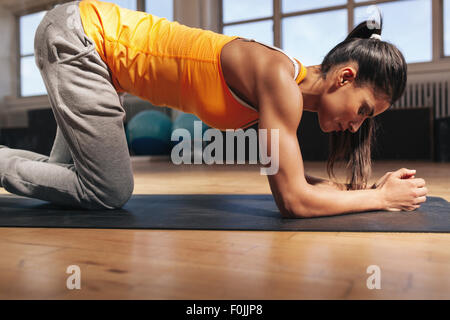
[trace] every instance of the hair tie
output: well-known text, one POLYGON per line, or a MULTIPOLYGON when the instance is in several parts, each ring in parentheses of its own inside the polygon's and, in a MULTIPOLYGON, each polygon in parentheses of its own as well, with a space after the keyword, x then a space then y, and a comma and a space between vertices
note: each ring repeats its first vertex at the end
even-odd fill
POLYGON ((381 40, 381 35, 377 34, 378 33, 373 33, 370 37, 370 38, 377 39, 381 41, 382 39, 381 40))

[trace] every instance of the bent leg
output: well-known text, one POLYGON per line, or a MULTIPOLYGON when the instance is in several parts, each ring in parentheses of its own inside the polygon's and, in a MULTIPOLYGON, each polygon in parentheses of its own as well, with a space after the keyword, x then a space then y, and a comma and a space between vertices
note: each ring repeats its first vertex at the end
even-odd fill
MULTIPOLYGON (((2 162, 5 162, 5 159, 15 156, 35 161, 43 162, 47 162, 49 158, 48 156, 37 153, 32 151, 20 149, 15 149, 0 145, 0 167, 2 162)), ((0 168, 0 172, 2 172, 1 170, 0 168)))
POLYGON ((58 126, 57 130, 50 156, 43 155, 32 151, 20 149, 14 149, 0 144, 0 159, 10 158, 14 156, 30 160, 42 162, 47 162, 63 164, 73 164, 72 156, 65 140, 63 136, 58 126))
MULTIPOLYGON (((50 157, 42 154, 27 150, 10 148, 0 144, 0 173, 3 172, 7 174, 12 174, 11 169, 7 170, 7 166, 17 168, 16 161, 20 161, 20 159, 29 160, 29 166, 36 162, 45 162, 56 163, 60 166, 67 168, 73 171, 74 167, 70 152, 61 133, 58 128, 50 157)), ((29 168, 30 172, 40 171, 39 166, 34 168, 29 168)), ((0 175, 0 187, 3 187, 2 180, 0 175)), ((53 167, 52 170, 56 170, 53 167)))
POLYGON ((54 163, 69 164, 73 164, 73 161, 71 153, 66 141, 59 127, 57 127, 57 129, 52 149, 49 157, 48 162, 54 163))
POLYGON ((48 13, 39 27, 36 36, 36 59, 47 89, 55 119, 73 158, 73 165, 66 167, 50 162, 41 162, 12 156, 6 163, 0 164, 0 176, 6 190, 17 194, 49 201, 55 203, 75 205, 92 209, 105 208, 112 209, 121 207, 131 196, 134 185, 131 163, 123 123, 125 113, 118 95, 111 82, 108 68, 95 50, 93 42, 80 30, 68 30, 65 24, 68 18, 64 16, 68 5, 61 5, 48 13))

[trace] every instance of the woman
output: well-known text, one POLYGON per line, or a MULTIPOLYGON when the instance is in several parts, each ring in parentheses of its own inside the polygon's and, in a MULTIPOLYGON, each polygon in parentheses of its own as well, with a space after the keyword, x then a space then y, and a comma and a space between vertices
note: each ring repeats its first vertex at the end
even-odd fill
MULTIPOLYGON (((371 119, 385 110, 402 95, 406 81, 406 63, 398 49, 371 34, 381 34, 381 29, 370 29, 363 22, 350 33, 347 39, 331 50, 320 65, 306 67, 279 49, 241 38, 188 27, 145 13, 123 9, 113 4, 96 1, 81 1, 59 6, 47 13, 36 32, 35 43, 36 62, 44 80, 58 127, 55 141, 50 158, 27 151, 0 148, 0 170, 2 186, 10 192, 59 204, 94 209, 113 209, 122 207, 131 196, 133 189, 133 176, 123 124, 125 113, 119 97, 125 91, 159 105, 164 105, 195 114, 211 127, 222 129, 246 128, 258 122, 260 129, 279 129, 279 169, 277 174, 268 176, 271 189, 281 214, 286 217, 310 217, 380 209, 397 210, 414 210, 424 201, 427 191, 424 180, 415 178, 413 170, 402 169, 386 175, 371 188, 366 187, 370 166, 371 119), (305 175, 296 133, 303 110, 317 112, 321 129, 334 135, 333 148, 328 168, 331 175, 334 161, 340 158, 348 158, 352 174, 348 188, 336 183, 305 175)), ((268 133, 268 155, 271 156, 271 141, 268 133)))

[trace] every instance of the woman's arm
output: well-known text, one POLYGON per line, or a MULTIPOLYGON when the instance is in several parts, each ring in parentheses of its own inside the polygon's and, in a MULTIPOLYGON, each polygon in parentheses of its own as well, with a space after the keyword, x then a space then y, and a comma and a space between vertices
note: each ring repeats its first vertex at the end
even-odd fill
POLYGON ((411 184, 413 179, 404 180, 404 184, 400 186, 399 181, 395 181, 390 184, 385 183, 382 188, 348 191, 335 190, 331 188, 324 188, 308 183, 305 176, 301 152, 298 142, 296 132, 303 110, 303 103, 301 94, 297 84, 288 75, 284 74, 277 68, 273 67, 274 73, 258 82, 259 87, 259 129, 268 129, 267 140, 267 153, 270 158, 278 157, 279 168, 277 173, 273 175, 268 175, 269 184, 276 203, 283 216, 290 217, 310 217, 342 214, 346 213, 386 209, 390 207, 412 208, 412 206, 418 204, 418 195, 412 193, 415 187, 411 184), (279 141, 272 142, 270 132, 273 128, 279 130, 279 141), (390 191, 395 189, 398 200, 389 197, 385 187, 389 185, 390 191), (278 143, 278 155, 271 153, 271 143, 278 143))
POLYGON ((311 176, 305 173, 305 177, 308 184, 320 187, 329 188, 336 190, 339 190, 343 191, 348 189, 347 188, 345 184, 336 182, 329 180, 311 176))

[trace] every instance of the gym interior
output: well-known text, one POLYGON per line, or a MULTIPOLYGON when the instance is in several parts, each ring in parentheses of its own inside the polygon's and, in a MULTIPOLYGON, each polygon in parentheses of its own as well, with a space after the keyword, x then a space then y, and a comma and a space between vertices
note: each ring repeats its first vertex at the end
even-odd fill
MULTIPOLYGON (((308 230, 300 221, 291 229, 275 211, 267 178, 260 173, 260 165, 248 163, 249 145, 245 145, 246 163, 208 164, 204 162, 175 164, 171 159, 171 151, 175 144, 170 138, 174 129, 188 129, 194 142, 196 116, 154 104, 127 93, 123 100, 125 133, 128 142, 134 178, 133 195, 141 205, 139 217, 128 216, 125 226, 120 221, 126 213, 102 215, 83 225, 84 213, 76 212, 72 225, 66 224, 70 211, 53 223, 47 216, 56 209, 43 202, 19 198, 0 188, 0 260, 0 299, 243 299, 297 300, 302 299, 450 299, 450 206, 446 202, 433 217, 440 223, 427 230, 425 217, 418 218, 409 226, 402 225, 415 212, 402 212, 384 216, 381 222, 371 215, 373 229, 364 228, 364 213, 360 213, 359 225, 352 228, 350 219, 313 222, 308 230), (151 227, 140 223, 141 216, 164 216, 164 210, 182 219, 153 219, 151 227), (81 273, 80 288, 69 288, 68 281, 74 267, 81 273), (12 215, 27 209, 26 223, 12 215), (374 288, 370 281, 376 272, 381 279, 374 288), (255 203, 260 195, 268 207, 255 203), (33 219, 31 206, 36 206, 39 212, 33 219), (174 204, 168 209, 160 203, 170 201, 174 204), (236 214, 236 225, 228 224, 236 214), (190 199, 184 206, 181 196, 190 199), (206 200, 200 205, 196 197, 206 200)), ((281 48, 306 65, 320 64, 324 55, 370 12, 370 6, 377 5, 384 14, 383 40, 392 42, 402 50, 408 64, 408 82, 403 96, 385 112, 376 118, 378 127, 373 158, 372 183, 387 172, 405 168, 416 169, 418 177, 425 179, 430 196, 443 202, 450 201, 450 0, 414 0, 398 1, 332 0, 324 2, 277 0, 110 0, 123 7, 151 13, 190 27, 250 38, 281 48)), ((46 11, 67 1, 41 0, 0 0, 0 70, 0 144, 10 148, 27 150, 48 156, 51 152, 57 126, 41 76, 35 64, 33 45, 35 31, 46 11)), ((327 179, 326 162, 329 150, 329 136, 321 131, 315 113, 304 112, 297 134, 306 172, 310 175, 327 179)), ((337 179, 344 181, 346 172, 342 166, 337 172, 337 179)), ((201 124, 200 138, 209 127, 201 124)))

